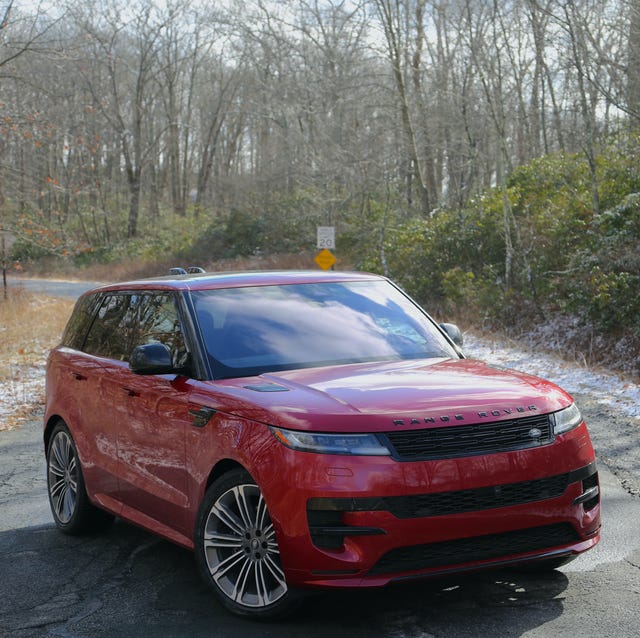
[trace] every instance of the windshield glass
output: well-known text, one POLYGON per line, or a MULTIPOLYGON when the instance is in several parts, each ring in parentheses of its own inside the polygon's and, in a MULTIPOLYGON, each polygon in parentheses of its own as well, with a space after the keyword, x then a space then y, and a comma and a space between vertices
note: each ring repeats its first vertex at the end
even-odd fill
POLYGON ((215 378, 251 376, 281 370, 364 362, 426 358, 457 358, 457 354, 425 314, 402 293, 387 281, 358 281, 354 282, 272 285, 198 291, 193 293, 196 313, 215 378))

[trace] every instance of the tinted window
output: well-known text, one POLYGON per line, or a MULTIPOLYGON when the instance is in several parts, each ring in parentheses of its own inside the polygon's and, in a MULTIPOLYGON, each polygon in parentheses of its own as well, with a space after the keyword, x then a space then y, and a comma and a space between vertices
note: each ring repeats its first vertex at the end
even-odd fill
POLYGON ((173 363, 177 368, 185 364, 187 352, 180 320, 176 303, 174 296, 170 294, 147 295, 140 308, 139 330, 135 345, 160 342, 165 344, 171 352, 173 363))
POLYGON ((420 309, 392 285, 385 281, 304 284, 211 290, 194 293, 194 301, 215 378, 246 376, 272 371, 304 367, 373 361, 458 356, 446 340, 420 309))
POLYGON ((96 311, 96 306, 100 303, 101 295, 91 295, 79 299, 75 306, 64 332, 62 339, 62 345, 79 350, 83 348, 85 339, 96 311))
POLYGON ((84 350, 91 354, 119 360, 127 360, 132 348, 137 330, 137 312, 142 298, 140 295, 128 294, 113 294, 105 296, 86 340, 84 350))
POLYGON ((173 294, 168 293, 118 293, 105 296, 86 340, 84 350, 91 354, 124 361, 128 361, 131 352, 136 346, 151 343, 165 343, 172 353, 174 364, 179 365, 183 363, 186 355, 186 350, 177 308, 173 294))

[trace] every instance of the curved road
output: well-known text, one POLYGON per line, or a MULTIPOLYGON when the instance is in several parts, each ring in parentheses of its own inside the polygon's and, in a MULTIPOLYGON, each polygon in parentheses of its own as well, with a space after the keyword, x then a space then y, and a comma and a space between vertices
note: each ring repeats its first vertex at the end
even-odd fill
POLYGON ((100 282, 61 280, 35 279, 20 277, 8 276, 7 279, 8 288, 15 287, 20 287, 27 291, 38 294, 45 294, 56 297, 60 297, 74 300, 85 291, 102 284, 100 282))

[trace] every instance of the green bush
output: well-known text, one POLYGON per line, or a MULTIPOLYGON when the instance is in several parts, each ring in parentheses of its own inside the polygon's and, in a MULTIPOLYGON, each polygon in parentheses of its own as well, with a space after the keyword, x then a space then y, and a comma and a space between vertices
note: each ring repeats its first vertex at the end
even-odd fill
POLYGON ((631 331, 640 335, 640 149, 635 140, 625 140, 607 147, 597 159, 597 181, 599 208, 595 208, 591 173, 583 154, 555 155, 541 158, 516 169, 509 178, 506 193, 492 188, 460 210, 440 210, 430 218, 406 219, 400 213, 370 216, 373 227, 361 235, 367 237, 366 250, 359 246, 360 265, 376 272, 387 272, 430 310, 503 327, 526 328, 559 314, 572 315, 603 335, 621 335, 631 331), (506 236, 508 231, 513 248, 510 276, 506 277, 506 236), (508 207, 505 215, 505 196, 508 207))

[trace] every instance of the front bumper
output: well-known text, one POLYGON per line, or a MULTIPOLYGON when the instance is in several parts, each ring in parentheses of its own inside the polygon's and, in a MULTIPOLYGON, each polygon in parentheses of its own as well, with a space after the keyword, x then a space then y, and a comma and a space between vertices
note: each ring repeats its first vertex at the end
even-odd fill
POLYGON ((273 452, 281 456, 276 465, 283 470, 276 480, 262 484, 278 537, 283 567, 290 586, 315 587, 355 587, 382 586, 392 581, 477 569, 545 558, 576 555, 593 547, 599 541, 600 519, 599 485, 592 448, 584 424, 545 447, 477 457, 401 463, 387 457, 342 457, 295 452, 281 447, 273 452))

